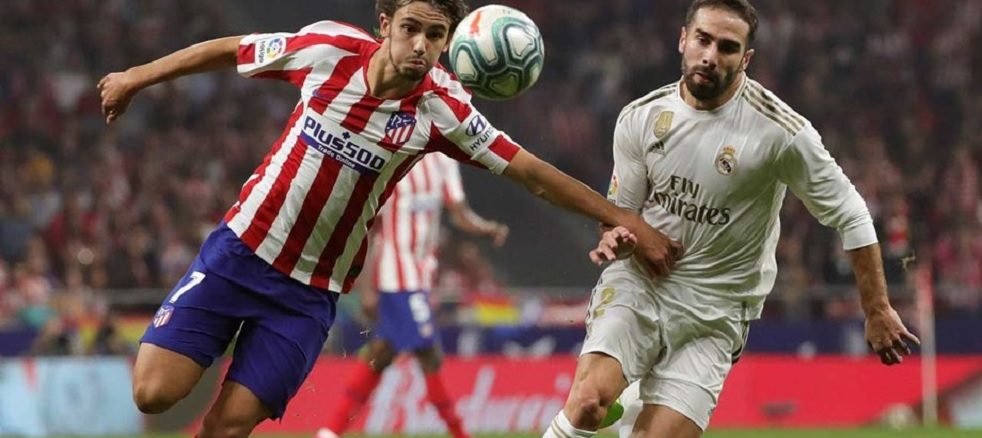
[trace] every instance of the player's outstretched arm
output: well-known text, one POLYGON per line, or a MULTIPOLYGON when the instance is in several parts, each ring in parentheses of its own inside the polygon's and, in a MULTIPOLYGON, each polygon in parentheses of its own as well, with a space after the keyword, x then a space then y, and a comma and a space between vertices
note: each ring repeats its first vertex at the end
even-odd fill
POLYGON ((469 205, 464 201, 447 204, 447 208, 451 221, 455 227, 469 234, 487 237, 491 239, 494 246, 499 247, 503 246, 509 234, 509 227, 501 223, 483 218, 471 209, 469 205))
POLYGON ((227 68, 236 67, 236 56, 242 36, 233 36, 202 42, 180 50, 146 64, 134 67, 122 72, 111 73, 102 78, 98 84, 101 97, 102 110, 108 124, 125 112, 133 96, 144 88, 182 76, 227 68))
POLYGON ((606 224, 622 226, 635 235, 638 242, 635 252, 650 275, 663 276, 669 272, 681 251, 681 247, 662 233, 654 229, 639 216, 616 206, 581 182, 569 176, 524 150, 520 150, 505 170, 504 175, 523 184, 531 193, 565 209, 590 217, 606 224))
POLYGON ((889 303, 879 243, 847 251, 851 259, 866 319, 865 328, 867 341, 871 347, 880 357, 883 364, 892 365, 901 363, 904 356, 909 355, 911 351, 908 342, 919 345, 919 339, 909 332, 902 322, 899 316, 889 303))

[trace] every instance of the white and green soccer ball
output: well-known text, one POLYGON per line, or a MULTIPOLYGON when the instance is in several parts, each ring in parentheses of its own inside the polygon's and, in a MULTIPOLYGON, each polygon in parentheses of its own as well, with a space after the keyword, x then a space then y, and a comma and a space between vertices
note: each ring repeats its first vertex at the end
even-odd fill
POLYGON ((520 95, 536 82, 543 68, 545 53, 542 37, 536 24, 524 13, 516 9, 501 5, 489 5, 474 10, 464 18, 458 26, 451 40, 449 53, 450 65, 460 82, 478 97, 493 100, 504 100, 520 95))

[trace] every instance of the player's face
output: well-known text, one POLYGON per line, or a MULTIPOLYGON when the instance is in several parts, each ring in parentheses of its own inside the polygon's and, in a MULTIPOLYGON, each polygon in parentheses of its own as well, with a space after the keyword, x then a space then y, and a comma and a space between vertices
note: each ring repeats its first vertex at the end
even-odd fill
POLYGON ((421 80, 437 62, 442 52, 446 50, 449 37, 450 22, 449 18, 429 3, 416 1, 402 7, 396 11, 393 17, 380 16, 380 30, 383 37, 389 39, 389 60, 400 76, 413 80, 421 80))
POLYGON ((679 50, 682 55, 682 69, 685 86, 696 100, 710 101, 719 97, 734 84, 740 73, 746 69, 754 50, 748 50, 746 45, 749 32, 749 25, 733 12, 718 8, 703 8, 698 10, 690 24, 682 29, 679 45, 679 50))

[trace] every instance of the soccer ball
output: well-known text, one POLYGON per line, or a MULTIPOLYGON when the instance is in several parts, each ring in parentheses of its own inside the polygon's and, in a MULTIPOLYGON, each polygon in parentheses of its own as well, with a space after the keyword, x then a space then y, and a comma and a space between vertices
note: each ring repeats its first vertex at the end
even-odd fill
POLYGON ((536 82, 543 67, 545 53, 543 41, 537 26, 526 14, 513 8, 500 5, 489 5, 474 10, 460 22, 451 40, 449 53, 450 65, 461 83, 479 97, 492 100, 502 100, 518 96, 536 82))

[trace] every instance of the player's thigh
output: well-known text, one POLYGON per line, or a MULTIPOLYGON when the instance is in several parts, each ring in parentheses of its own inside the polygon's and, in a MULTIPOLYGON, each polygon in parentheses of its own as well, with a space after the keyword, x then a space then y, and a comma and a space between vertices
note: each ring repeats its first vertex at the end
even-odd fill
MULTIPOLYGON (((239 383, 249 389, 270 413, 270 418, 281 418, 289 401, 293 398, 314 366, 327 338, 330 321, 313 315, 305 315, 271 305, 260 318, 244 322, 236 341, 232 360, 226 379, 239 383)), ((334 312, 325 309, 321 315, 334 312)), ((333 306, 332 300, 327 304, 333 306)))
POLYGON ((634 438, 700 438, 704 430, 688 417, 669 407, 660 405, 645 404, 635 421, 633 430, 630 436, 634 438))
POLYGON ((218 397, 207 413, 198 436, 199 438, 226 437, 244 437, 249 436, 255 426, 264 420, 274 415, 250 388, 231 380, 226 380, 223 385, 218 397))
POLYGON ((683 320, 675 320, 669 317, 669 322, 681 332, 690 332, 671 337, 666 355, 641 382, 640 396, 644 403, 662 406, 682 415, 703 430, 707 429, 712 413, 716 408, 726 378, 732 368, 735 356, 743 347, 742 328, 744 323, 720 321, 692 324, 683 320))
POLYGON ((205 369, 188 356, 148 343, 142 343, 138 350, 133 369, 133 378, 134 394, 140 403, 147 402, 153 399, 169 402, 174 402, 186 396, 200 379, 205 369))
POLYGON ((185 396, 199 379, 203 370, 211 365, 215 358, 223 354, 238 328, 241 321, 242 291, 240 287, 217 275, 210 275, 200 259, 196 259, 185 275, 166 297, 144 333, 134 366, 134 387, 153 392, 163 391, 171 395, 180 394, 185 396))
POLYGON ((588 309, 587 332, 580 355, 595 353, 608 356, 619 362, 623 378, 629 382, 636 381, 648 374, 660 356, 663 350, 662 327, 657 306, 647 289, 637 281, 623 277, 603 278, 593 291, 588 309))

